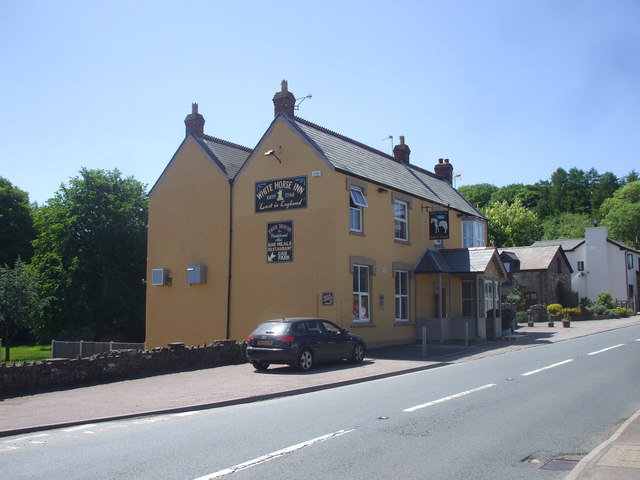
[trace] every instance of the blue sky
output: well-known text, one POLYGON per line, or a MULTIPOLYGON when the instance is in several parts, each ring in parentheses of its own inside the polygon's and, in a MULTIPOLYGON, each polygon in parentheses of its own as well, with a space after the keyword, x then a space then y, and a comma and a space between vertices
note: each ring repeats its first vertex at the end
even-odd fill
POLYGON ((272 97, 286 78, 295 97, 314 96, 300 105, 299 116, 388 153, 392 145, 385 137, 404 135, 411 150, 411 162, 431 171, 438 158, 449 158, 459 178, 456 185, 530 183, 548 179, 558 167, 609 171, 620 177, 640 166, 640 4, 637 0, 332 1, 307 2, 287 1, 70 1, 0 0, 0 173, 41 205, 82 168, 118 169, 152 187, 184 137, 184 119, 195 101, 206 120, 205 133, 253 148, 273 118, 272 97))

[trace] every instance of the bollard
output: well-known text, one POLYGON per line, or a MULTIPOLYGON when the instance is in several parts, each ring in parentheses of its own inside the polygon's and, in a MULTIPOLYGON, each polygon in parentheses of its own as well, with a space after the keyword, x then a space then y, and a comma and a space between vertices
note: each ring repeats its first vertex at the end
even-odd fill
POLYGON ((422 326, 422 353, 423 359, 427 359, 427 339, 426 332, 427 334, 426 326, 422 326))

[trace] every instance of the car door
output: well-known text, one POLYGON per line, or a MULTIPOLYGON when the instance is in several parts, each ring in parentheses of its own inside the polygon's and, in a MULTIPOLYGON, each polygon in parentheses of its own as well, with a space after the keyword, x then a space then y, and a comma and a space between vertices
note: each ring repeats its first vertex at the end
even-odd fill
POLYGON ((329 342, 330 340, 327 336, 321 321, 319 320, 309 320, 305 322, 310 345, 311 345, 314 355, 316 361, 322 361, 331 357, 331 346, 329 342))
POLYGON ((322 325, 325 332, 325 342, 327 345, 327 353, 331 359, 339 359, 346 358, 350 355, 351 345, 347 336, 341 328, 329 321, 322 321, 322 325))

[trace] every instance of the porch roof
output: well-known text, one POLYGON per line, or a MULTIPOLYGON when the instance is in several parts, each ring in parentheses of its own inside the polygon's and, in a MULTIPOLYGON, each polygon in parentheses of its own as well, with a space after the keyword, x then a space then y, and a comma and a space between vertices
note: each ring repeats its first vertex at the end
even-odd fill
POLYGON ((497 254, 497 250, 493 247, 473 247, 475 248, 444 249, 428 248, 414 269, 414 273, 446 273, 451 274, 482 273, 486 271, 489 265, 495 257, 500 265, 501 263, 497 254))

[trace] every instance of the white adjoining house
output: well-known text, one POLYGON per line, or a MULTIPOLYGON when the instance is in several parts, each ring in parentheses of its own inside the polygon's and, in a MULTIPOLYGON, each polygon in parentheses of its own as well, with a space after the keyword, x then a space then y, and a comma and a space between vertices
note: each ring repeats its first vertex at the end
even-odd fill
POLYGON ((617 302, 629 302, 629 307, 635 310, 638 306, 638 286, 640 282, 640 251, 608 237, 608 229, 604 227, 587 227, 585 231, 585 237, 576 239, 561 239, 535 242, 532 246, 561 245, 573 269, 571 282, 572 290, 577 293, 579 300, 586 297, 594 301, 600 292, 609 292, 617 302))

